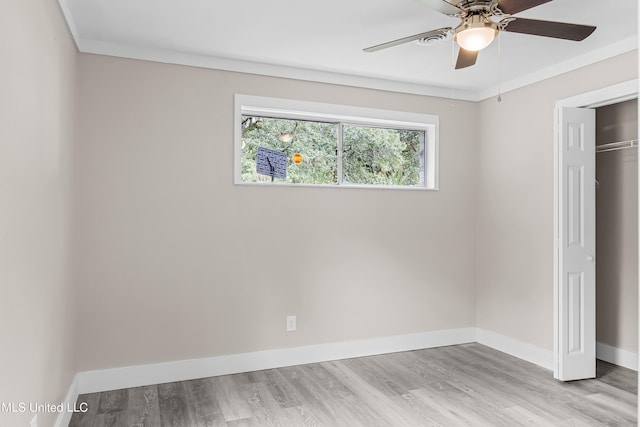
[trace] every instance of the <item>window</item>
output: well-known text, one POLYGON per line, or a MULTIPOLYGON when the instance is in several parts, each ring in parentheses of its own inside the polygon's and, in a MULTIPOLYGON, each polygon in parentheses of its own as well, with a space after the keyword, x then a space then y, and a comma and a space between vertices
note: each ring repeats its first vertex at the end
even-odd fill
POLYGON ((261 147, 285 153, 286 163, 286 177, 274 180, 296 184, 335 184, 337 179, 337 164, 338 136, 336 124, 301 120, 278 119, 252 115, 242 115, 242 141, 241 152, 242 182, 271 182, 271 176, 257 171, 257 163, 258 149, 261 147), (301 162, 297 164, 293 163, 292 156, 296 153, 303 157, 301 162))
POLYGON ((235 184, 270 184, 380 188, 437 189, 437 144, 438 116, 270 98, 236 95, 235 118, 235 184))

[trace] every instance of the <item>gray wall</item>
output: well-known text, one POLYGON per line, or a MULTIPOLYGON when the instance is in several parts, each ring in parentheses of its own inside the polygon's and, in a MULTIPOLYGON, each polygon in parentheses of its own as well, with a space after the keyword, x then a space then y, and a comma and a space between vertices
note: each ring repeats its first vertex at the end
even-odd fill
POLYGON ((93 369, 471 326, 478 326, 551 351, 553 335, 553 115, 554 101, 637 77, 635 51, 504 95, 502 104, 492 99, 479 103, 458 102, 452 108, 449 100, 88 55, 81 56, 80 183, 78 188, 82 255, 80 261, 80 370, 93 369), (238 187, 232 184, 232 101, 234 92, 436 114, 441 118, 441 191, 433 193, 344 189, 238 187), (297 314, 300 329, 292 335, 284 331, 285 314, 297 314), (295 242, 295 250, 282 251, 264 247, 263 240, 282 248, 295 242), (401 226, 390 227, 387 218, 402 219, 401 226), (303 238, 290 236, 287 230, 304 230, 303 238), (259 239, 265 221, 274 227, 259 239), (276 209, 261 209, 270 202, 276 209))
MULTIPOLYGON (((596 194, 596 228, 597 232, 596 275, 596 323, 597 341, 618 348, 637 353, 638 345, 638 153, 637 148, 596 154, 596 174, 599 184, 596 194)), ((598 108, 596 112, 596 144, 638 139, 638 115, 637 100, 630 100, 619 104, 598 108)))
MULTIPOLYGON (((73 322, 75 308, 70 266, 72 246, 71 229, 73 157, 76 97, 76 49, 55 1, 4 1, 1 8, 0 47, 2 62, 0 69, 0 293, 0 321, 3 343, 0 349, 0 400, 3 404, 26 402, 62 402, 75 374, 75 334, 73 322)), ((28 425, 33 414, 10 414, 0 411, 0 425, 28 425)), ((52 425, 56 414, 39 414, 39 426, 52 425)))
POLYGON ((81 254, 77 264, 80 269, 80 370, 85 370, 448 329, 475 326, 474 231, 477 134, 477 104, 427 97, 81 54, 79 187, 81 254), (279 97, 440 115, 440 192, 320 188, 233 186, 233 95, 237 93, 279 97), (285 333, 285 315, 297 314, 298 331, 285 333))
POLYGON ((503 95, 503 102, 499 103, 493 98, 479 104, 480 139, 478 154, 479 172, 477 178, 477 214, 476 218, 477 246, 476 262, 477 326, 500 333, 549 350, 553 349, 553 183, 554 106, 557 100, 570 97, 632 79, 637 77, 637 51, 626 54, 543 81, 503 95))

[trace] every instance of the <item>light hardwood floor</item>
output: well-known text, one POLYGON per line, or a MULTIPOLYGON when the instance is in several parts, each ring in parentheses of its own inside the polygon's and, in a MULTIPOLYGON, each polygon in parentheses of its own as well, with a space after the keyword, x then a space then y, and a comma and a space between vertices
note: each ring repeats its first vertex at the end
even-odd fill
POLYGON ((88 413, 75 413, 69 426, 350 426, 557 426, 609 426, 636 425, 637 372, 598 361, 597 379, 565 383, 554 380, 550 371, 479 344, 453 346, 298 366, 83 395, 77 400, 88 404, 88 413))

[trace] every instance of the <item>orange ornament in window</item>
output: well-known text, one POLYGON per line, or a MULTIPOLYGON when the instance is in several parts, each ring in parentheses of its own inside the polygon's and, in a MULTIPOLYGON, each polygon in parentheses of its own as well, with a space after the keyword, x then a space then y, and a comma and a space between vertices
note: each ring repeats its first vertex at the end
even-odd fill
POLYGON ((292 155, 292 159, 293 163, 298 164, 302 163, 303 159, 303 157, 300 153, 296 153, 292 155))

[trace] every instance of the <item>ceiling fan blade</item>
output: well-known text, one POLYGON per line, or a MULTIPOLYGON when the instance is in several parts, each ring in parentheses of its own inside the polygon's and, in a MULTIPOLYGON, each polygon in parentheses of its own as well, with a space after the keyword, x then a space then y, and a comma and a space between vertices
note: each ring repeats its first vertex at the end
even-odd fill
POLYGON ((384 49, 396 46, 402 44, 421 39, 441 36, 445 36, 451 29, 450 27, 446 27, 418 34, 411 36, 388 42, 370 47, 363 49, 364 52, 375 52, 384 49))
POLYGON ((456 15, 462 13, 463 11, 461 8, 444 0, 417 0, 420 2, 437 11, 447 15, 456 15))
POLYGON ((498 4, 499 9, 504 13, 512 15, 521 12, 548 2, 553 0, 500 0, 498 4))
POLYGON ((471 51, 460 48, 455 67, 455 69, 460 69, 468 67, 474 65, 476 62, 479 51, 471 51))
POLYGON ((596 27, 592 26, 583 25, 559 22, 538 20, 519 18, 513 18, 514 20, 507 23, 504 29, 504 31, 556 38, 568 40, 579 41, 583 40, 595 31, 596 27))

